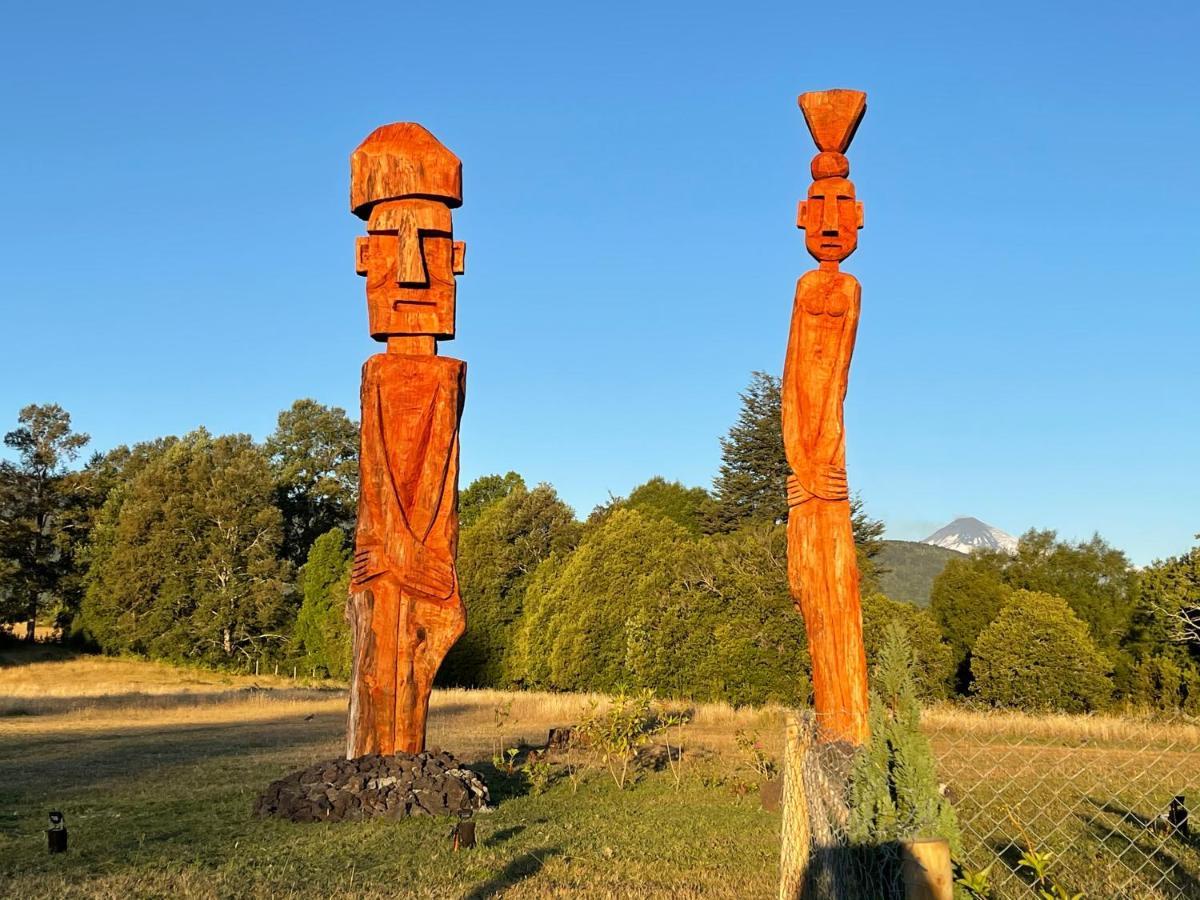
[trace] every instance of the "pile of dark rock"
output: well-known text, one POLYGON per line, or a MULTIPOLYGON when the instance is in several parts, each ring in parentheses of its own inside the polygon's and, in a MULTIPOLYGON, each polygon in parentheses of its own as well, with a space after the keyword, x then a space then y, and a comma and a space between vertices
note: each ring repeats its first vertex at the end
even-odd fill
POLYGON ((349 760, 337 759, 317 764, 272 783, 255 802, 255 815, 278 817, 297 822, 357 820, 374 817, 401 818, 413 816, 466 816, 488 807, 489 797, 487 786, 478 773, 463 767, 448 753, 434 751, 411 755, 401 753, 393 756, 369 755, 349 760))

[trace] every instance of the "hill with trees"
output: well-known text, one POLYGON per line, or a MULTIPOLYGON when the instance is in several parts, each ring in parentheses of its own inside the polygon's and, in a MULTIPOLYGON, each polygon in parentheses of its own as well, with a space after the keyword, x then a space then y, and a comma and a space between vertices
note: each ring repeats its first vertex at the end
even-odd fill
POLYGON ((876 561, 879 571, 879 591, 891 598, 923 607, 928 607, 933 584, 950 560, 963 558, 964 554, 953 550, 918 542, 891 540, 882 540, 876 561))

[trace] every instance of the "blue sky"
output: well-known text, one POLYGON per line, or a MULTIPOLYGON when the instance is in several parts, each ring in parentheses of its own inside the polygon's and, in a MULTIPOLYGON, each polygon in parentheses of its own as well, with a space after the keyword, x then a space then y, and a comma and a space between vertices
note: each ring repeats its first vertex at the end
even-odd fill
POLYGON ((869 92, 869 110, 849 155, 867 223, 847 268, 863 282, 863 312, 847 407, 850 480, 894 538, 917 539, 962 513, 1016 533, 1037 525, 1080 539, 1096 530, 1140 562, 1186 550, 1199 527, 1200 227, 1198 8, 1194 3, 1034 2, 997 3, 359 3, 24 4, 7 9, 0 35, 0 305, 0 427, 10 428, 24 403, 59 401, 99 449, 204 425, 217 432, 270 433, 278 411, 304 395, 355 410, 360 362, 377 347, 367 336, 363 283, 353 272, 352 244, 361 224, 348 213, 348 153, 378 123, 419 120, 464 160, 465 205, 456 215, 456 235, 468 242, 468 272, 459 282, 458 340, 441 351, 469 361, 463 478, 510 469, 553 483, 580 512, 657 474, 707 486, 751 370, 780 371, 795 278, 813 265, 793 224, 813 149, 794 99, 800 91, 849 86, 869 92))

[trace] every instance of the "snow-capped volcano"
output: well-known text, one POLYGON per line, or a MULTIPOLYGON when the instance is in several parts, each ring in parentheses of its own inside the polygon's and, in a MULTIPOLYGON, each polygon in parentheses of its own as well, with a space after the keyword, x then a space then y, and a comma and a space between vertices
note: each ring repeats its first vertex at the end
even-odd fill
POLYGON ((972 517, 960 517, 927 537, 921 542, 965 553, 978 549, 997 550, 1013 553, 1017 550, 1018 540, 1007 533, 972 517))

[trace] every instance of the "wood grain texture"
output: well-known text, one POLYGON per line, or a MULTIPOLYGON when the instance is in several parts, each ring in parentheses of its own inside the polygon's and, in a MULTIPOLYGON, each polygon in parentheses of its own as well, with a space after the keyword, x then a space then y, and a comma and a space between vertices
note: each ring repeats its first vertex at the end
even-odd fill
POLYGON ((424 749, 428 704, 434 678, 449 649, 465 630, 466 615, 457 580, 459 429, 465 394, 465 362, 436 355, 436 342, 454 335, 455 275, 462 272, 466 246, 453 240, 451 207, 461 204, 461 168, 458 160, 419 125, 402 123, 377 129, 351 157, 352 212, 367 220, 368 235, 356 244, 356 271, 365 277, 371 337, 388 343, 388 353, 372 356, 363 367, 361 395, 360 494, 350 595, 346 609, 354 641, 346 753, 351 758, 368 754, 417 753, 424 749))
POLYGON ((811 166, 815 180, 799 209, 797 225, 806 231, 806 246, 821 268, 805 273, 797 282, 782 384, 783 429, 786 451, 793 474, 788 483, 788 573, 792 595, 805 620, 812 663, 814 702, 821 739, 860 744, 869 737, 867 669, 863 643, 858 568, 851 524, 843 407, 861 307, 861 288, 855 277, 839 271, 839 264, 857 248, 857 232, 863 222, 862 208, 848 179, 849 165, 843 155, 865 111, 865 95, 860 92, 838 91, 803 94, 799 101, 820 152, 811 166))

